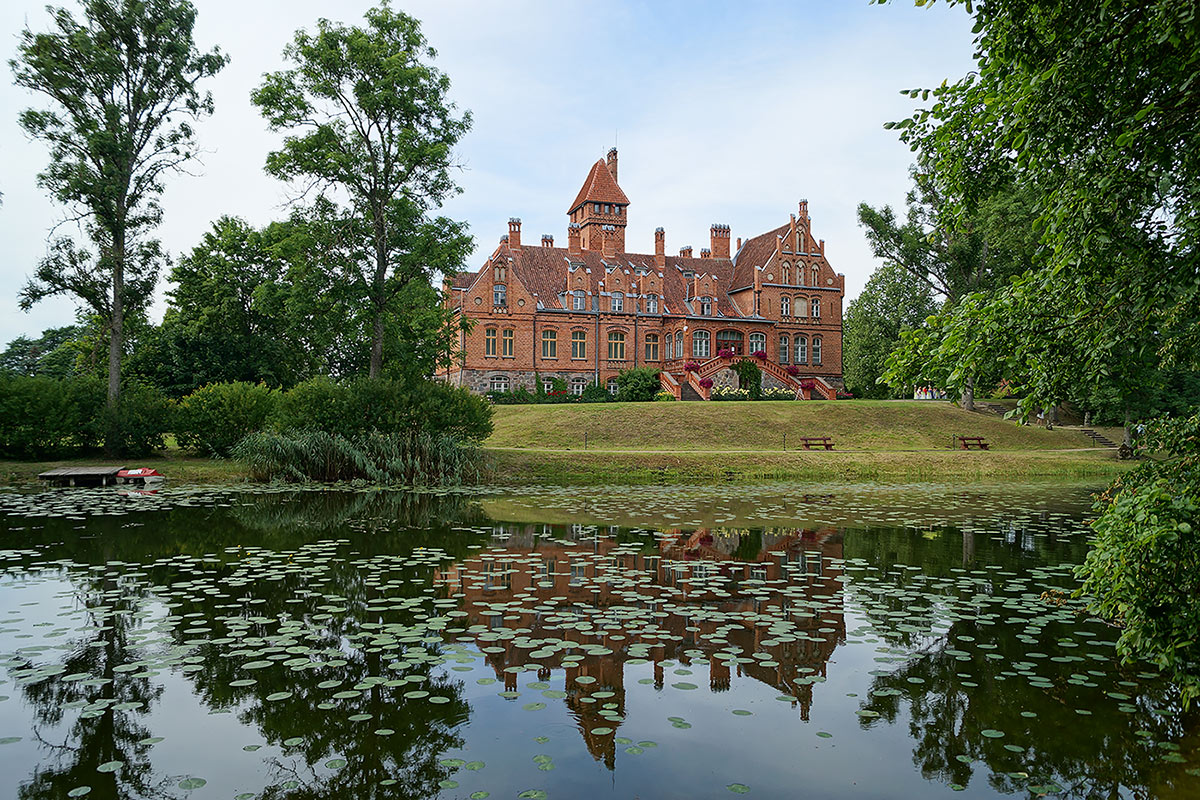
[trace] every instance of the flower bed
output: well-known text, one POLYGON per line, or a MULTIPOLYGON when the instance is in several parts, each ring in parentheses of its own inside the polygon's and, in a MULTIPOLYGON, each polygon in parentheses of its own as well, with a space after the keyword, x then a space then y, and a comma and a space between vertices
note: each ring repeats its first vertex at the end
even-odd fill
POLYGON ((718 357, 727 359, 729 358, 733 358, 735 354, 734 350, 727 348, 723 348, 718 350, 716 354, 718 357))

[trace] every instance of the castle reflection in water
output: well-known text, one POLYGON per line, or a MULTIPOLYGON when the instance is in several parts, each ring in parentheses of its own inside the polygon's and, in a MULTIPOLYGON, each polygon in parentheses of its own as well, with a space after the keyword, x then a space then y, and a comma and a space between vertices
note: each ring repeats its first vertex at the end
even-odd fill
POLYGON ((539 680, 548 681, 556 670, 565 670, 565 700, 593 757, 612 768, 615 762, 614 734, 592 734, 594 729, 617 729, 625 715, 625 663, 652 663, 654 688, 662 690, 673 662, 691 670, 707 661, 710 691, 728 690, 734 677, 755 679, 790 697, 803 719, 808 719, 815 684, 825 677, 828 660, 846 635, 842 596, 842 535, 838 529, 673 529, 651 532, 548 525, 496 525, 491 545, 476 557, 441 569, 435 580, 461 603, 469 633, 508 691, 516 691, 518 672, 536 670, 539 680))

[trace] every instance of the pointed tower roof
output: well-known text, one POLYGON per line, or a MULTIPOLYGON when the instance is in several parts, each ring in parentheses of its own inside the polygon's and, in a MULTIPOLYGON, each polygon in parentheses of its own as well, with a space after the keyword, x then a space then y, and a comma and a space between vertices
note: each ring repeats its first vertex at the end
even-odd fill
POLYGON ((582 204, 590 202, 609 203, 627 205, 631 202, 620 188, 610 172, 604 159, 599 159, 592 167, 579 193, 567 213, 571 213, 582 204))

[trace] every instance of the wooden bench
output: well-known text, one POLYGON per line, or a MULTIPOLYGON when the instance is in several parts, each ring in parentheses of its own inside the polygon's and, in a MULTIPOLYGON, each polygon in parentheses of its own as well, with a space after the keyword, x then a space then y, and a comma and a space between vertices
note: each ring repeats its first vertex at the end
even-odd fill
POLYGON ((984 437, 976 436, 956 436, 955 439, 959 443, 960 449, 968 450, 975 448, 975 449, 988 450, 989 446, 984 437))
POLYGON ((831 437, 800 437, 801 444, 805 450, 818 449, 832 450, 834 446, 831 437))

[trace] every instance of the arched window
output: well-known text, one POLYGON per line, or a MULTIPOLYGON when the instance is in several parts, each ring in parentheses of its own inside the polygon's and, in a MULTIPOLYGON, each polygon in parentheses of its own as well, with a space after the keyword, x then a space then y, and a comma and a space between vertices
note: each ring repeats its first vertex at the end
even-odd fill
POLYGON ((685 357, 684 344, 684 336, 682 331, 677 331, 675 334, 675 358, 681 359, 685 357))
POLYGON ((779 339, 779 354, 778 359, 780 364, 786 364, 789 362, 790 338, 787 334, 782 334, 779 339))
POLYGON ((814 318, 820 318, 820 302, 819 298, 813 298, 811 302, 811 316, 814 318))
POLYGON ((515 333, 513 329, 506 329, 502 332, 501 341, 501 353, 503 357, 513 357, 514 353, 514 349, 515 333))
POLYGON ((502 375, 491 376, 490 383, 490 391, 495 392, 507 392, 509 388, 509 380, 507 376, 502 375))
POLYGON ((507 295, 506 286, 502 284, 495 284, 493 291, 493 305, 499 307, 507 306, 507 295))
POLYGON ((582 290, 574 290, 572 293, 572 308, 576 311, 581 311, 585 310, 585 292, 582 290))
POLYGON ((807 317, 808 304, 806 299, 802 297, 795 297, 795 316, 800 317, 807 317))
POLYGON ((608 359, 621 361, 625 360, 625 346, 626 340, 624 332, 614 331, 608 333, 608 359))
POLYGON ((607 389, 609 394, 615 396, 619 389, 619 384, 617 378, 609 378, 607 382, 607 389))
POLYGON ((751 333, 749 337, 749 353, 753 354, 757 352, 766 352, 766 335, 762 333, 751 333))
POLYGON ((587 336, 586 331, 573 331, 571 337, 571 359, 586 359, 586 342, 587 336))
POLYGON ((743 334, 739 331, 733 330, 724 330, 718 332, 716 336, 716 349, 718 352, 727 350, 731 351, 737 356, 745 353, 743 344, 744 340, 743 334))
POLYGON ((812 359, 814 365, 822 365, 822 340, 820 336, 814 336, 812 342, 812 359))
POLYGON ((712 307, 713 299, 710 297, 699 297, 699 303, 700 315, 705 316, 712 316, 712 307))
POLYGON ((818 276, 819 272, 818 267, 815 263, 811 269, 811 286, 818 286, 818 276))
POLYGON ((586 379, 582 377, 574 377, 571 382, 571 390, 573 394, 577 396, 582 394, 587 385, 586 379))
POLYGON ((498 283, 506 283, 506 266, 498 263, 494 268, 494 281, 498 283))
POLYGON ((791 315, 791 309, 790 298, 786 297, 782 297, 780 303, 780 309, 781 317, 787 317, 791 315))
POLYGON ((485 330, 485 356, 494 357, 497 355, 497 328, 490 327, 485 330))
POLYGON ((692 336, 693 342, 692 355, 696 358, 708 358, 710 355, 710 334, 706 331, 695 331, 692 336))
POLYGON ((658 334, 647 334, 645 337, 645 361, 659 361, 659 338, 658 334))
POLYGON ((542 334, 542 358, 547 359, 557 359, 557 332, 553 330, 544 330, 542 334))
POLYGON ((651 314, 658 314, 658 296, 652 294, 646 297, 646 313, 651 314))
POLYGON ((611 296, 610 309, 613 312, 619 312, 623 311, 623 304, 624 296, 622 292, 613 292, 611 296))
POLYGON ((673 336, 669 333, 665 335, 664 342, 664 360, 670 360, 674 358, 673 336))
POLYGON ((786 285, 790 283, 790 276, 791 272, 790 267, 790 263, 785 261, 782 266, 782 273, 781 282, 786 285))
POLYGON ((807 338, 803 336, 797 335, 794 340, 794 350, 795 354, 794 363, 799 364, 806 364, 808 360, 807 338))

